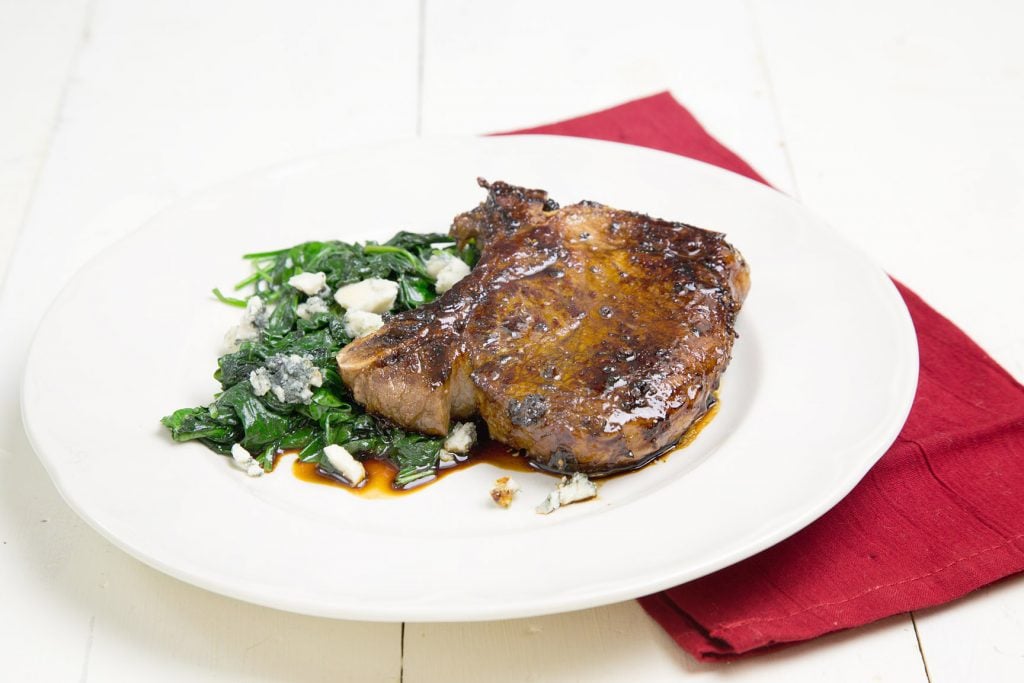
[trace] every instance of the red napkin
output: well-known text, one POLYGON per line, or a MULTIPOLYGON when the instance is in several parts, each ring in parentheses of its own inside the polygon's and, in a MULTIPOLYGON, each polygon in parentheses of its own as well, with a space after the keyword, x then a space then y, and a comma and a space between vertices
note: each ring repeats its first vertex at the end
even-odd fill
MULTIPOLYGON (((954 325, 897 282, 917 329, 921 363, 918 389, 909 418, 893 446, 845 499, 806 529, 755 556, 703 578, 641 599, 641 604, 681 647, 702 661, 730 658, 864 624, 892 615, 944 603, 1024 568, 1024 388, 954 325)), ((640 145, 699 159, 764 182, 750 166, 711 137, 669 93, 663 93, 575 119, 521 131, 602 139, 640 145)))

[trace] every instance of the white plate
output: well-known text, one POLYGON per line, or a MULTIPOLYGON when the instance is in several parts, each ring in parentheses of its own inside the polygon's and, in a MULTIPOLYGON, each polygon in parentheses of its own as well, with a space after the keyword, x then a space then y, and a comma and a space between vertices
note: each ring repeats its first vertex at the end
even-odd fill
POLYGON ((26 368, 22 397, 25 426, 35 449, 67 502, 105 537, 144 562, 195 585, 256 603, 308 614, 370 620, 467 620, 508 618, 582 608, 639 596, 698 577, 754 554, 812 522, 848 492, 894 440, 910 408, 918 372, 916 340, 906 307, 885 274, 802 207, 774 190, 696 161, 631 146, 558 137, 522 136, 410 142, 358 149, 282 166, 242 178, 178 204, 88 264, 63 291, 40 326, 26 368), (725 232, 752 264, 752 291, 739 317, 740 339, 722 385, 720 414, 692 445, 667 460, 603 484, 598 499, 541 517, 532 510, 554 484, 543 474, 516 474, 525 491, 509 511, 493 506, 487 492, 498 472, 486 464, 456 473, 411 496, 372 501, 294 479, 288 467, 252 480, 200 445, 174 445, 157 420, 177 407, 207 403, 217 386, 211 376, 223 331, 239 316, 208 293, 248 274, 240 254, 315 239, 383 239, 399 229, 444 231, 454 215, 482 200, 477 175, 547 189, 562 203, 588 198, 725 232))

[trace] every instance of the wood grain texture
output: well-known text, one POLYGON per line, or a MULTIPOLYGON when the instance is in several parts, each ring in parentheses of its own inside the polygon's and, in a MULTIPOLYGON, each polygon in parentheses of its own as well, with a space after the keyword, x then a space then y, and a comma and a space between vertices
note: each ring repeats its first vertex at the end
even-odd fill
POLYGON ((1015 682, 1024 679, 1024 576, 1010 578, 976 592, 954 603, 916 613, 916 621, 932 683, 957 683, 961 681, 998 681, 1015 682))
POLYGON ((12 253, 49 145, 58 122, 57 115, 69 81, 71 67, 87 39, 86 26, 89 7, 87 0, 17 0, 0 4, 0 99, 3 103, 0 107, 0 284, 4 279, 8 261, 12 253))

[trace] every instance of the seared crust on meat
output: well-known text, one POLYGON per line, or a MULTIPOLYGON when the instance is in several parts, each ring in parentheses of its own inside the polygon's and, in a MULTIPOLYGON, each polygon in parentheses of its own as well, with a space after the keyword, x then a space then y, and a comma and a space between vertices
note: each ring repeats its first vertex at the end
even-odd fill
POLYGON ((455 218, 450 234, 462 244, 475 239, 482 255, 474 271, 432 304, 394 316, 382 329, 343 348, 337 359, 342 377, 366 408, 408 428, 434 434, 446 434, 451 420, 480 414, 493 438, 526 451, 533 463, 548 470, 598 475, 639 466, 678 441, 687 428, 707 412, 731 354, 735 319, 749 287, 749 271, 741 255, 720 234, 586 201, 559 209, 544 191, 481 181, 489 196, 480 206, 455 218))

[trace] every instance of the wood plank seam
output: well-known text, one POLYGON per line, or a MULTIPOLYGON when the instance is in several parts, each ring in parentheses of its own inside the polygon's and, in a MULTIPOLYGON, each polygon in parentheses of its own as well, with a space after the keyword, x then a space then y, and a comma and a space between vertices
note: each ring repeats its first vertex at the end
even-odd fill
POLYGON ((930 674, 919 631, 917 625, 915 617, 913 612, 909 612, 910 617, 922 662, 923 669, 928 683, 931 683, 932 679, 930 674))
POLYGON ((424 66, 426 22, 426 0, 419 0, 418 5, 418 36, 417 59, 417 90, 416 113, 416 133, 417 137, 422 137, 423 100, 424 78, 424 66))
POLYGON ((756 12, 753 7, 750 0, 743 0, 743 5, 747 13, 750 22, 752 38, 754 43, 757 61, 763 75, 770 104, 776 120, 776 124, 782 144, 782 155, 785 161, 794 198, 800 198, 800 193, 792 158, 787 145, 785 131, 774 85, 771 72, 766 59, 761 31, 756 12))
POLYGON ((96 616, 92 615, 89 621, 85 651, 84 653, 82 669, 80 679, 80 683, 84 683, 88 680, 89 668, 94 639, 96 616))

